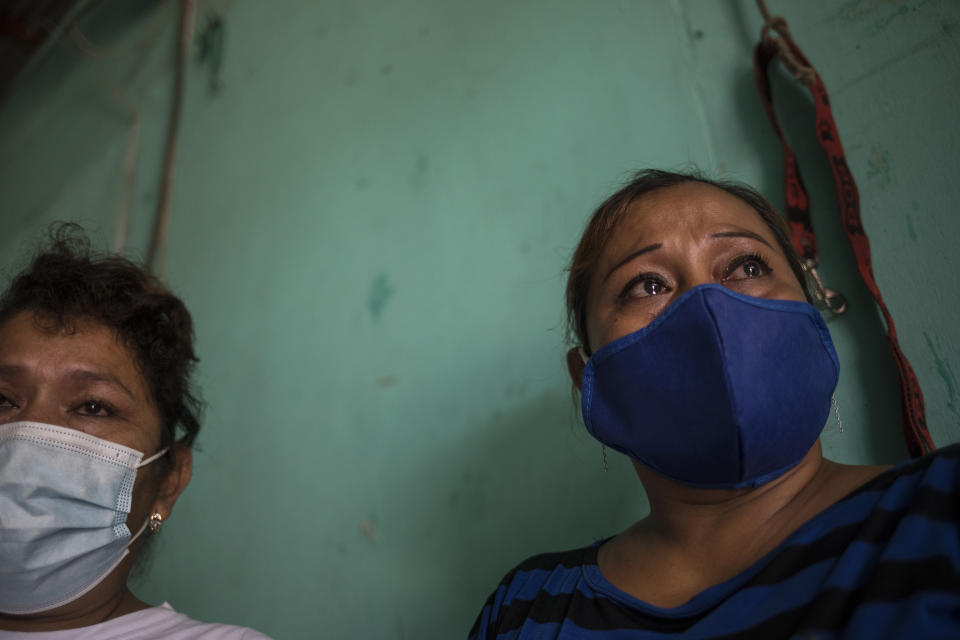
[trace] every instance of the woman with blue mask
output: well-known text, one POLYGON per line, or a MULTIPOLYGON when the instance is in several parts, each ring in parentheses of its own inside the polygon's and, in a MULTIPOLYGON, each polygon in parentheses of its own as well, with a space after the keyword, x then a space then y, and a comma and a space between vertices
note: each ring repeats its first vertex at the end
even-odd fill
POLYGON ((806 290, 805 275, 791 247, 787 229, 775 210, 753 189, 682 174, 646 170, 601 205, 590 220, 571 262, 566 304, 576 345, 568 354, 568 369, 581 397, 583 419, 591 436, 631 459, 650 502, 650 515, 620 534, 585 548, 535 556, 511 570, 487 601, 470 634, 471 639, 686 638, 960 638, 960 448, 953 446, 894 468, 840 465, 823 458, 818 437, 828 418, 840 367, 827 329, 806 290))
POLYGON ((196 622, 167 605, 152 607, 136 598, 126 585, 131 568, 149 535, 157 535, 191 477, 192 462, 190 448, 198 432, 200 402, 191 389, 191 375, 195 361, 191 317, 181 301, 139 267, 122 258, 92 255, 79 230, 67 224, 56 229, 49 245, 0 297, 0 640, 40 640, 129 638, 133 639, 266 638, 260 633, 239 627, 196 622))

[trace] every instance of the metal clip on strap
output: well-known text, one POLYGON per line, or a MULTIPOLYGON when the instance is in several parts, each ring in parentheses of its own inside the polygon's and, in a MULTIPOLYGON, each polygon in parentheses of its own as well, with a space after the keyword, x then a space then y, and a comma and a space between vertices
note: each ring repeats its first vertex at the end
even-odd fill
POLYGON ((835 315, 842 315, 847 309, 847 302, 845 296, 838 291, 825 287, 819 275, 817 268, 817 262, 812 259, 807 259, 804 265, 806 270, 814 280, 815 286, 815 296, 819 301, 823 303, 828 310, 835 315))

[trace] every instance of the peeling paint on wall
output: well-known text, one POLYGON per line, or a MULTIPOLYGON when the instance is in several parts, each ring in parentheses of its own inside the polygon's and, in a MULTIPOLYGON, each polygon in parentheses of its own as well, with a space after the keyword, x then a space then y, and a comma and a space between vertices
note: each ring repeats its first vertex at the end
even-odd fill
POLYGON ((885 186, 891 184, 890 169, 888 159, 888 152, 884 149, 874 145, 868 164, 867 175, 868 178, 885 186))
POLYGON ((947 401, 947 406, 953 415, 960 421, 960 412, 957 407, 957 400, 956 396, 958 387, 956 378, 949 363, 940 356, 932 338, 927 332, 923 332, 924 338, 930 351, 933 356, 938 376, 942 379, 946 387, 947 401))
POLYGON ((906 214, 905 218, 906 222, 908 236, 910 240, 916 242, 917 240, 917 235, 914 226, 912 218, 910 214, 906 214))

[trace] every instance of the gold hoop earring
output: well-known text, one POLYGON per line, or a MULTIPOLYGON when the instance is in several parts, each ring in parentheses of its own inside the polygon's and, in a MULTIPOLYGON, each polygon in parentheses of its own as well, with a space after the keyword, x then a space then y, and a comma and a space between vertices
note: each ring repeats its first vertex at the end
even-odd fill
POLYGON ((148 526, 151 532, 155 533, 159 531, 162 525, 164 519, 162 515, 158 512, 154 512, 150 517, 148 526))

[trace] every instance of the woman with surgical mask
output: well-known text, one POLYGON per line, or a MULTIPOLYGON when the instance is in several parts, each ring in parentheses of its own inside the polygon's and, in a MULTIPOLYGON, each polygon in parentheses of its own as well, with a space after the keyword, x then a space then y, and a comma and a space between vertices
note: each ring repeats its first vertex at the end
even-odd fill
POLYGON ((748 187, 663 171, 645 171, 596 209, 573 256, 567 288, 567 310, 576 344, 568 354, 568 370, 581 395, 582 416, 589 432, 607 448, 628 455, 649 499, 650 514, 622 533, 577 550, 535 556, 511 570, 489 598, 470 633, 471 639, 686 638, 960 638, 960 448, 954 446, 893 468, 839 465, 822 457, 819 435, 828 418, 840 367, 826 325, 810 301, 804 272, 792 248, 784 222, 765 199, 748 187))
POLYGON ((38 255, 0 297, 0 639, 195 639, 259 639, 267 637, 246 628, 196 622, 165 604, 154 608, 138 599, 127 586, 128 576, 148 537, 157 535, 191 477, 191 446, 199 429, 199 401, 190 384, 195 358, 191 317, 181 301, 141 268, 122 258, 93 255, 77 228, 65 224, 55 230, 49 247, 38 255))

